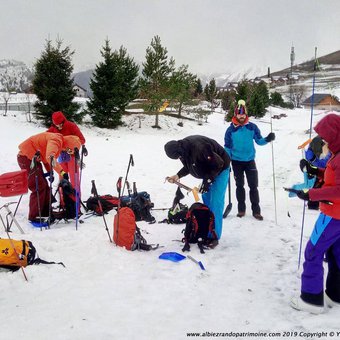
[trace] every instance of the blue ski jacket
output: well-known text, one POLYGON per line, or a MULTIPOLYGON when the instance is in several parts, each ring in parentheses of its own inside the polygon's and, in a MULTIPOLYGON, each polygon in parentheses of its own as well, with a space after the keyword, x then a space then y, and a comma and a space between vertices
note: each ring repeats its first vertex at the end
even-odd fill
POLYGON ((255 152, 254 141, 259 145, 265 145, 269 142, 262 136, 260 131, 258 127, 253 123, 249 122, 244 125, 236 125, 232 122, 229 127, 226 131, 224 141, 225 139, 224 147, 231 159, 231 160, 242 161, 250 161, 255 159, 255 152))

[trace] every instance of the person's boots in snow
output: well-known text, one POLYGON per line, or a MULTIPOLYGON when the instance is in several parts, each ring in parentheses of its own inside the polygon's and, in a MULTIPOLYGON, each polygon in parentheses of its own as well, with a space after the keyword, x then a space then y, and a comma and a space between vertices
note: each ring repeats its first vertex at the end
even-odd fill
POLYGON ((291 307, 297 310, 304 311, 314 314, 320 314, 324 312, 324 306, 322 305, 317 305, 309 303, 308 303, 302 300, 300 296, 296 296, 291 299, 290 304, 291 307))

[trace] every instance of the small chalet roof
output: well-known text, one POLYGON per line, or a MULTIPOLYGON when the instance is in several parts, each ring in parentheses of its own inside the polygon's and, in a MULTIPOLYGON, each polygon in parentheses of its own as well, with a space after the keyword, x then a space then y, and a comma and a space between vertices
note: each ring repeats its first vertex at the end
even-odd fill
POLYGON ((77 87, 82 90, 86 92, 87 92, 87 90, 83 88, 83 87, 76 83, 74 83, 73 86, 76 87, 77 87))
POLYGON ((313 96, 311 96, 304 101, 303 104, 307 105, 310 104, 311 106, 312 102, 312 97, 313 99, 314 105, 315 104, 317 104, 321 102, 324 98, 329 97, 332 95, 330 94, 325 94, 315 93, 313 98, 313 96))

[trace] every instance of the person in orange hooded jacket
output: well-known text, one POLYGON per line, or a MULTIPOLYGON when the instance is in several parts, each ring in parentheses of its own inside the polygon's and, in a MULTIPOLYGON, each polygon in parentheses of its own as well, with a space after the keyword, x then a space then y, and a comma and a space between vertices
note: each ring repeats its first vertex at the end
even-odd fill
MULTIPOLYGON (((65 116, 62 111, 57 111, 52 114, 52 119, 53 125, 46 132, 59 133, 64 136, 68 136, 72 135, 78 137, 82 146, 82 152, 84 156, 88 156, 88 152, 85 146, 86 141, 78 126, 73 122, 67 120, 65 116)), ((80 190, 79 186, 80 180, 79 173, 79 167, 75 160, 75 156, 71 154, 71 157, 64 157, 65 159, 60 163, 62 167, 65 172, 69 173, 70 179, 72 185, 78 192, 80 198, 80 190), (75 177, 75 173, 77 173, 77 178, 75 177)))
POLYGON ((49 179, 52 183, 53 179, 53 172, 51 172, 51 167, 59 173, 62 177, 67 178, 67 174, 60 165, 56 161, 62 150, 72 153, 75 148, 80 148, 80 141, 78 137, 74 136, 70 136, 64 137, 60 134, 44 132, 30 137, 19 145, 19 152, 17 158, 20 169, 26 169, 28 174, 28 186, 31 192, 29 206, 29 211, 28 220, 33 221, 42 216, 49 216, 49 208, 50 192, 48 183, 44 175, 42 164, 43 163, 46 170, 52 173, 49 179))

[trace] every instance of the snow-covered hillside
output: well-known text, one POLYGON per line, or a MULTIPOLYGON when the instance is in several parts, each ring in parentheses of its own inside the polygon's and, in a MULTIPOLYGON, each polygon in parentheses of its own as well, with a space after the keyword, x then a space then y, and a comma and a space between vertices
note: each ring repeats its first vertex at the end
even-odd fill
MULTIPOLYGON (((84 218, 76 232, 74 221, 53 225, 49 231, 33 228, 27 220, 29 194, 24 196, 16 217, 26 234, 22 236, 16 227, 12 226, 11 238, 32 240, 41 258, 51 261, 62 261, 67 268, 55 265, 30 266, 25 269, 28 279, 26 283, 20 271, 14 273, 0 272, 0 283, 2 314, 0 339, 21 338, 30 340, 121 339, 188 339, 187 333, 212 332, 250 332, 261 333, 256 339, 267 339, 263 334, 297 332, 302 339, 312 332, 337 332, 339 327, 340 309, 333 308, 318 316, 296 311, 289 306, 291 296, 299 292, 301 268, 297 269, 303 204, 298 198, 289 199, 282 188, 303 181, 298 165, 302 153, 296 148, 309 137, 303 132, 309 128, 310 112, 301 109, 290 111, 270 107, 270 114, 259 120, 254 120, 265 137, 271 130, 270 115, 285 113, 288 117, 272 121, 272 128, 277 138, 272 144, 257 148, 257 164, 259 171, 259 188, 264 221, 258 221, 251 217, 249 204, 246 218, 236 218, 235 183, 231 182, 233 210, 224 221, 222 238, 218 247, 203 254, 193 244, 190 255, 204 264, 205 271, 188 259, 175 263, 157 258, 162 252, 181 252, 182 225, 152 224, 137 222, 149 243, 158 243, 164 247, 148 252, 129 252, 110 243, 101 217, 84 218), (277 223, 275 213, 273 172, 275 176, 277 223)), ((148 191, 156 208, 170 207, 176 187, 164 181, 166 176, 175 174, 180 168, 180 162, 166 158, 163 147, 167 141, 195 134, 207 135, 223 144, 225 130, 224 115, 216 112, 208 118, 208 123, 200 126, 190 121, 184 121, 184 128, 179 127, 175 118, 160 116, 161 130, 151 129, 155 117, 146 117, 140 130, 137 116, 127 116, 126 126, 115 131, 81 126, 89 153, 82 179, 82 196, 84 200, 90 196, 91 180, 95 180, 99 194, 116 194, 115 184, 119 176, 125 176, 130 153, 134 156, 135 166, 131 167, 128 180, 137 182, 138 190, 148 191)), ((40 124, 26 123, 24 113, 10 114, 6 117, 0 116, 0 174, 18 169, 16 158, 19 143, 31 135, 44 131, 40 124)), ((318 212, 306 210, 303 243, 304 248, 317 216, 318 212)), ((167 217, 167 211, 153 211, 157 222, 167 217)), ((199 185, 197 180, 188 176, 181 181, 189 185, 199 185)), ((106 217, 111 234, 114 215, 112 210, 106 217)), ((0 206, 9 201, 16 201, 18 197, 6 198, 0 197, 0 206)), ((315 123, 327 113, 316 111, 313 119, 315 123)), ((193 197, 185 196, 184 203, 193 204, 193 197)), ((2 230, 0 237, 7 237, 2 230)), ((250 336, 237 337, 244 340, 250 336)))
POLYGON ((33 74, 31 68, 27 67, 25 63, 19 61, 13 60, 6 60, 2 59, 4 60, 0 60, 0 91, 8 90, 13 91, 23 91, 28 88, 31 84, 33 74))

